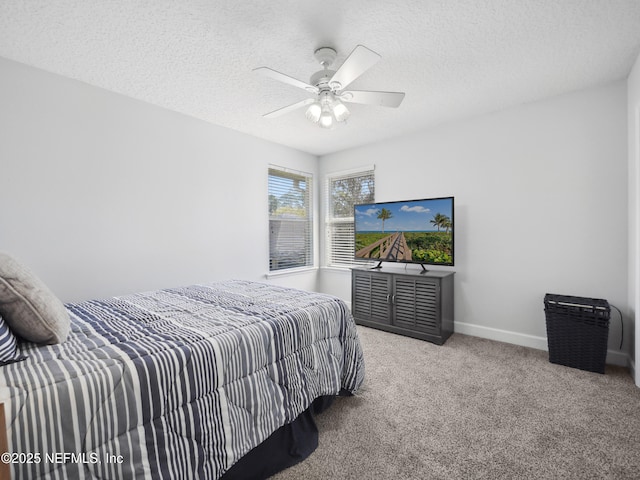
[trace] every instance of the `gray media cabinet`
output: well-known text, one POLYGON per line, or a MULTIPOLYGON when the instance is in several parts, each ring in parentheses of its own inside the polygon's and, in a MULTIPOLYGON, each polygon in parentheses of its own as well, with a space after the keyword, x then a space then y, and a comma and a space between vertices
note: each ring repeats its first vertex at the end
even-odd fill
POLYGON ((422 273, 415 271, 386 267, 381 269, 361 268, 352 268, 352 312, 357 324, 425 340, 442 345, 453 332, 454 315, 453 310, 453 282, 454 272, 442 271, 429 271, 422 273))

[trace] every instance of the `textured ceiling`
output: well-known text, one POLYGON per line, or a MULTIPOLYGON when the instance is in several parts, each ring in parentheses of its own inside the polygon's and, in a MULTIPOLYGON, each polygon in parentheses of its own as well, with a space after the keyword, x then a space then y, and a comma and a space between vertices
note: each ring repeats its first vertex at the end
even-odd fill
POLYGON ((268 1, 186 0, 1 0, 0 5, 0 56, 5 57, 281 144, 320 155, 400 135, 464 117, 468 117, 626 77, 640 51, 640 0, 328 0, 318 1, 272 0, 268 1), (382 55, 382 60, 351 84, 353 89, 407 92, 403 103, 398 109, 350 104, 352 114, 347 124, 325 131, 305 120, 304 108, 274 119, 264 119, 261 115, 308 97, 303 90, 254 74, 251 69, 265 65, 306 82, 319 67, 312 52, 323 45, 338 50, 337 65, 360 43, 382 55))

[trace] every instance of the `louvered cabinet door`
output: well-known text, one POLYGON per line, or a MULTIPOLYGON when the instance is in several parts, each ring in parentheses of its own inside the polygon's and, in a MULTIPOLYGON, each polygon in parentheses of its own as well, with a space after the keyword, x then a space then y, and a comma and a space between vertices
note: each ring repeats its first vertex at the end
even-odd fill
POLYGON ((391 324, 391 276, 382 274, 366 272, 354 272, 353 276, 352 295, 352 309, 354 317, 365 322, 374 322, 388 325, 391 324))
POLYGON ((393 306, 394 310, 394 325, 400 327, 435 335, 440 335, 440 279, 424 279, 398 276, 394 278, 393 306))

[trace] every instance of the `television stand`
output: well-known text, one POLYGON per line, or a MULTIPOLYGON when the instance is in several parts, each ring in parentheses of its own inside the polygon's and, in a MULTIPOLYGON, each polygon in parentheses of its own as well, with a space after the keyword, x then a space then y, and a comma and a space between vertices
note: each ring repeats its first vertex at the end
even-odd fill
POLYGON ((352 313, 357 324, 429 341, 441 346, 454 331, 454 317, 453 286, 454 272, 433 270, 428 273, 416 271, 407 271, 392 267, 381 270, 372 270, 368 268, 352 268, 352 313))

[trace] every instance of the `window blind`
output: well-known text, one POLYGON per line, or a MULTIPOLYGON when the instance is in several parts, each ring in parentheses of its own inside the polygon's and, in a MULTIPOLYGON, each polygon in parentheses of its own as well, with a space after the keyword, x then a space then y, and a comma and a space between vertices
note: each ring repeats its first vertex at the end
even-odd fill
POLYGON ((354 205, 362 203, 371 203, 375 201, 375 184, 374 167, 366 167, 366 168, 328 175, 325 184, 325 195, 327 208, 326 225, 327 238, 326 245, 326 266, 343 267, 349 267, 355 264, 354 257, 354 205))
POLYGON ((286 269, 313 266, 313 246, 312 242, 313 234, 312 209, 312 175, 301 172, 297 172, 277 167, 270 167, 268 173, 269 238, 270 245, 270 271, 276 271, 286 269))

